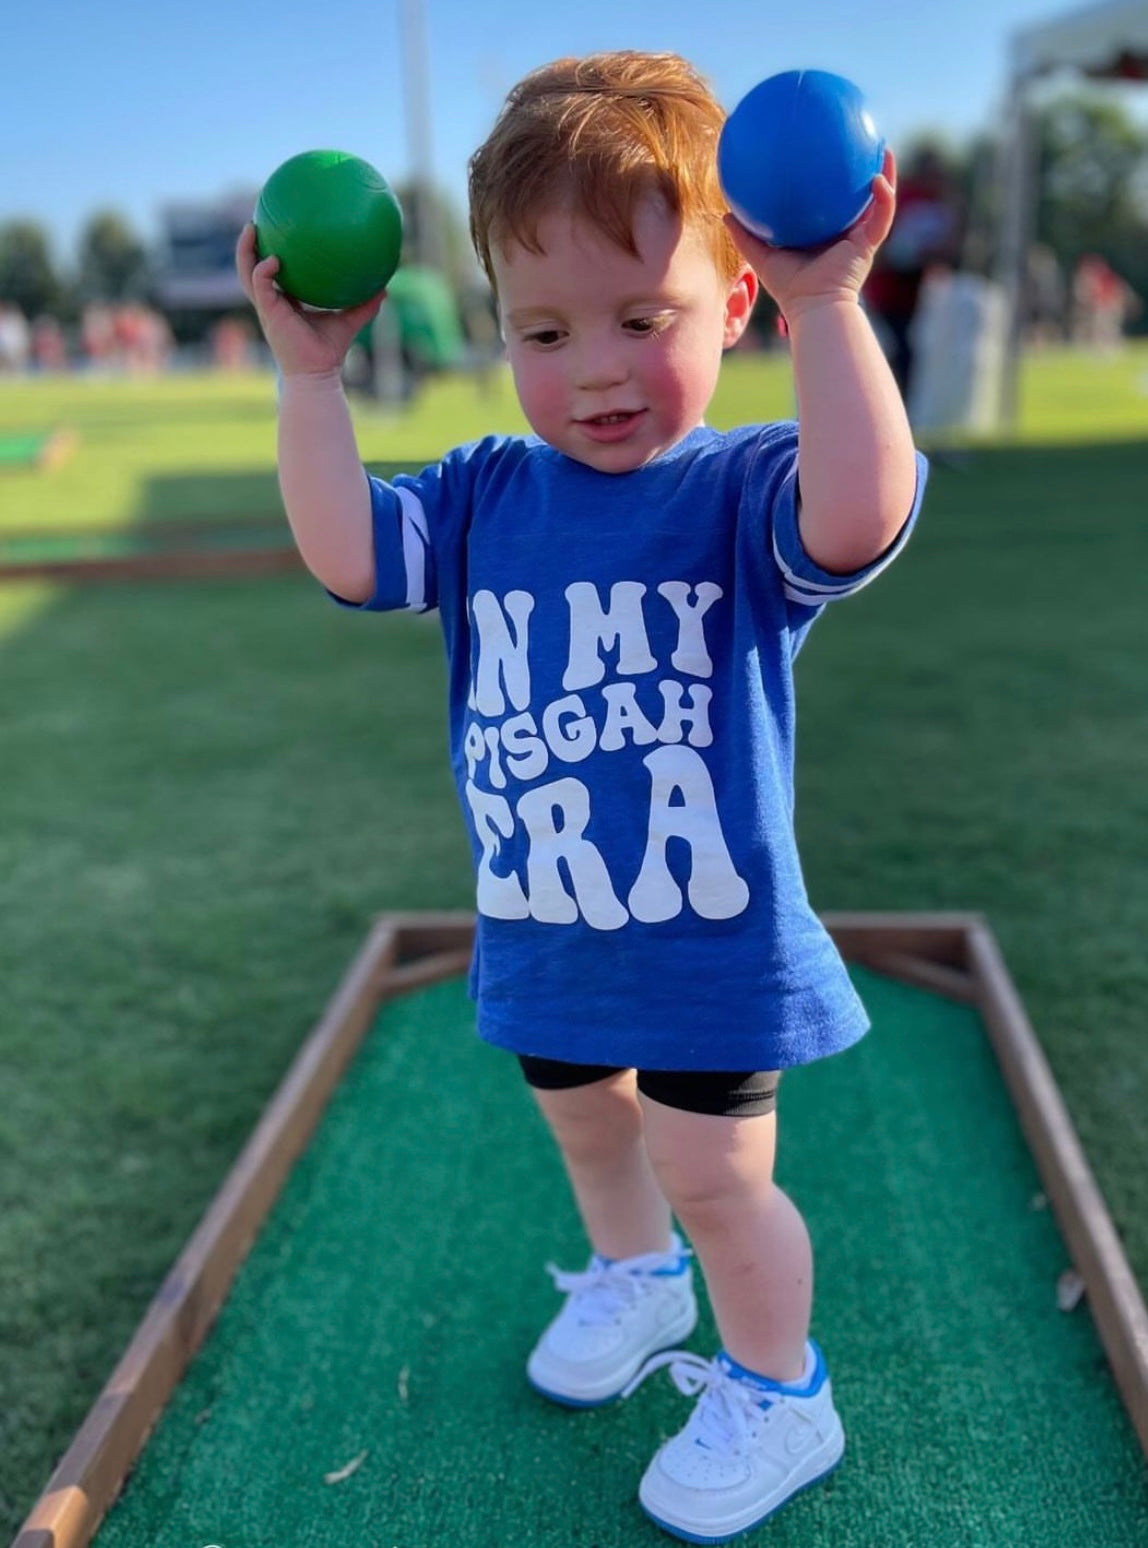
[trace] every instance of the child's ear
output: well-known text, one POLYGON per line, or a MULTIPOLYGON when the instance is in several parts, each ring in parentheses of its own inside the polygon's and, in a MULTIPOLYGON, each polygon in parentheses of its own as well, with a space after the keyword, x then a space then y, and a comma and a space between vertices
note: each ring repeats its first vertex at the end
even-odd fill
POLYGON ((750 320, 760 287, 757 275, 747 264, 739 273, 728 294, 725 311, 725 326, 723 336, 723 348, 729 349, 741 338, 750 320))

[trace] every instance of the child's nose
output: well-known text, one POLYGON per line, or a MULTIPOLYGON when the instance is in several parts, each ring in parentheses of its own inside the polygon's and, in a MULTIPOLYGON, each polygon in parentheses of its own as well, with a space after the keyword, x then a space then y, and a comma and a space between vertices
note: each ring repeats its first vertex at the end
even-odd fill
POLYGON ((623 351, 613 343, 604 341, 591 344, 581 351, 578 362, 577 381, 579 387, 589 391, 598 391, 617 384, 624 380, 627 374, 627 367, 623 351))

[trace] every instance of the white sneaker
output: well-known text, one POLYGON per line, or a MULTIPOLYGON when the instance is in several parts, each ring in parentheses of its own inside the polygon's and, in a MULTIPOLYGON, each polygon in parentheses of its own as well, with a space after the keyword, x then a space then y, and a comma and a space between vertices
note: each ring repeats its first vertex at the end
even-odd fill
POLYGON ((657 1452, 641 1481, 638 1498, 649 1517, 673 1535, 694 1543, 719 1544, 761 1523, 792 1496, 825 1476, 840 1462, 844 1449, 844 1433, 832 1401, 831 1385, 821 1351, 811 1342, 807 1350, 807 1375, 800 1384, 779 1384, 752 1377, 723 1354, 708 1362, 684 1351, 664 1354, 651 1361, 638 1379, 668 1363, 674 1382, 685 1395, 701 1394, 687 1426, 657 1452))
POLYGON ((596 1406, 618 1397, 650 1355, 679 1343, 692 1332, 698 1319, 689 1252, 675 1233, 671 1252, 610 1261, 594 1254, 586 1271, 571 1274, 547 1265, 557 1289, 568 1295, 562 1310, 544 1332, 528 1360, 527 1378, 542 1395, 573 1408, 596 1406))

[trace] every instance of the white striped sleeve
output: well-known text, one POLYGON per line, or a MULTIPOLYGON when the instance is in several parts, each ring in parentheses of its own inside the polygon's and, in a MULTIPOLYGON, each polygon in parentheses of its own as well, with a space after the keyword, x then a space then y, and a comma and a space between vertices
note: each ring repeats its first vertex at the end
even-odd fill
POLYGON ((361 603, 351 603, 331 592, 332 598, 342 606, 362 611, 409 610, 423 612, 437 606, 436 574, 426 509, 415 490, 368 475, 371 501, 372 536, 375 568, 375 585, 371 596, 361 603))
POLYGON ((867 585, 892 563, 904 547, 917 520, 927 474, 927 464, 923 456, 917 453, 917 480, 912 507, 894 542, 870 564, 859 570, 846 574, 835 574, 819 567, 806 552, 801 541, 798 523, 795 470, 787 479, 774 510, 772 541, 774 559, 781 576, 784 595, 788 601, 805 607, 818 608, 829 602, 853 595, 867 585))
POLYGON ((406 605, 407 610, 424 611, 429 606, 427 585, 430 542, 426 512, 417 495, 408 487, 398 486, 396 490, 400 504, 400 529, 406 580, 406 605))

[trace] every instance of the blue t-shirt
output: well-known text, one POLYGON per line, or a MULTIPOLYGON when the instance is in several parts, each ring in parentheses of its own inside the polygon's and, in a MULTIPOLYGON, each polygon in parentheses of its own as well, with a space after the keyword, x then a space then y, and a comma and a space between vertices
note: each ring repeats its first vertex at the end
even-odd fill
POLYGON ((916 517, 925 465, 920 461, 917 500, 897 543, 876 563, 848 577, 822 571, 803 550, 796 521, 796 425, 783 423, 722 433, 701 427, 651 464, 620 476, 596 472, 532 437, 494 437, 460 448, 418 475, 371 481, 377 589, 364 608, 439 609, 448 658, 450 753, 477 871, 477 932, 471 982, 482 1037, 517 1052, 576 1062, 668 1069, 758 1070, 806 1063, 854 1043, 869 1025, 836 949, 806 898, 793 828, 794 657, 824 602, 855 592, 896 555, 916 517))

